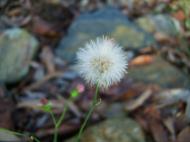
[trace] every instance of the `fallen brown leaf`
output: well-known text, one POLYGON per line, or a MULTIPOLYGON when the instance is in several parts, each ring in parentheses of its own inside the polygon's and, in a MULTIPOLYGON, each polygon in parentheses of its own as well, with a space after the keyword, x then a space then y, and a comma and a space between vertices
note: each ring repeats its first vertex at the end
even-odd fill
POLYGON ((130 63, 130 65, 144 65, 149 64, 153 62, 153 56, 149 55, 143 55, 139 56, 133 59, 130 63))
POLYGON ((12 127, 12 119, 11 114, 14 108, 15 108, 13 103, 12 101, 8 99, 0 98, 0 128, 6 128, 11 129, 12 127))
POLYGON ((48 36, 53 36, 53 37, 57 35, 57 33, 53 30, 53 26, 48 23, 39 17, 34 17, 33 20, 33 32, 39 34, 39 35, 48 36))
POLYGON ((141 94, 138 98, 127 103, 126 107, 124 108, 128 111, 132 111, 136 109, 142 105, 143 105, 146 100, 151 96, 152 92, 149 88, 148 90, 147 90, 141 94))
POLYGON ((168 134, 167 133, 160 121, 153 119, 149 121, 149 124, 151 132, 155 141, 156 142, 169 142, 168 134))
POLYGON ((179 134, 177 138, 177 142, 189 142, 190 140, 190 127, 187 127, 183 129, 179 134))
POLYGON ((184 11, 183 10, 179 10, 173 14, 173 18, 174 16, 177 20, 181 21, 185 20, 186 17, 184 11))
POLYGON ((175 141, 176 139, 176 131, 174 125, 174 120, 171 116, 170 118, 164 119, 163 122, 166 127, 168 130, 170 132, 172 141, 175 141))
POLYGON ((54 56, 50 48, 46 46, 42 49, 42 54, 41 52, 40 57, 46 68, 48 73, 51 74, 55 72, 55 71, 54 56))

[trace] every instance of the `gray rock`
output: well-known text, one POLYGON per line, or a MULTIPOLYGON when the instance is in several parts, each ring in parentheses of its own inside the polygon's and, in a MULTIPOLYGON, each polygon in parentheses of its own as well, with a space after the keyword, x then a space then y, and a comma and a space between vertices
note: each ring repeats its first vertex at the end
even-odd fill
POLYGON ((132 22, 117 9, 111 7, 107 7, 99 10, 95 12, 83 14, 76 19, 70 27, 68 33, 68 35, 63 38, 60 43, 56 51, 56 54, 68 62, 74 61, 75 55, 78 48, 84 46, 85 43, 90 40, 101 36, 106 35, 113 38, 122 46, 126 48, 138 49, 141 48, 151 45, 155 43, 155 41, 151 34, 149 34, 140 28, 134 23, 132 22))
POLYGON ((130 2, 130 0, 107 0, 107 2, 109 5, 116 6, 114 5, 119 6, 124 6, 132 4, 130 2))
MULTIPOLYGON (((89 127, 84 133, 82 137, 81 142, 145 142, 143 133, 139 125, 134 120, 127 118, 114 118, 116 119, 111 119, 98 124, 95 126, 89 127)), ((74 142, 74 139, 70 140, 66 142, 74 142)))
POLYGON ((22 77, 27 74, 28 70, 29 64, 34 54, 37 49, 38 45, 38 41, 31 35, 26 31, 22 29, 18 28, 13 28, 5 31, 0 35, 0 82, 12 82, 17 81, 22 77))
POLYGON ((129 67, 128 73, 128 77, 130 77, 137 81, 143 82, 148 84, 151 83, 156 84, 164 88, 189 88, 190 81, 189 77, 181 72, 176 68, 166 61, 161 58, 160 56, 155 56, 154 59, 153 63, 146 65, 139 66, 135 66, 129 67))
POLYGON ((1 0, 0 3, 0 8, 2 8, 7 4, 8 0, 1 0))
POLYGON ((178 36, 180 33, 180 24, 177 20, 172 17, 168 15, 164 15, 158 14, 160 15, 151 15, 143 17, 140 18, 136 20, 136 23, 140 25, 139 26, 145 30, 145 31, 150 32, 160 32, 169 36, 178 36))
POLYGON ((107 117, 108 118, 115 118, 122 117, 126 116, 126 112, 124 108, 125 108, 125 105, 123 103, 119 102, 120 103, 113 103, 107 106, 107 108, 103 115, 107 117))

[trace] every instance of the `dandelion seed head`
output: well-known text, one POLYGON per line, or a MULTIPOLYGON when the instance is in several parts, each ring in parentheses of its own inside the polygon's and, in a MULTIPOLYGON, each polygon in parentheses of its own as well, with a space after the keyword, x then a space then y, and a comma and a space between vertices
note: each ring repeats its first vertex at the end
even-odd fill
POLYGON ((98 38, 94 41, 91 41, 87 43, 86 44, 82 49, 81 47, 77 53, 77 70, 79 73, 87 82, 88 83, 92 85, 96 85, 98 83, 101 88, 108 88, 109 86, 118 82, 122 79, 125 74, 127 67, 127 58, 125 53, 122 48, 122 47, 115 43, 113 39, 110 39, 106 37, 101 37, 103 38, 98 38))

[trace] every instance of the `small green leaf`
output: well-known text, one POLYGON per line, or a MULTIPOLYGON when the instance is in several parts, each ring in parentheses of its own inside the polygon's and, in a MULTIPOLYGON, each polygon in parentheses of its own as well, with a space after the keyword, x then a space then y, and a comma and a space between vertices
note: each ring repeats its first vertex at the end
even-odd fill
POLYGON ((53 103, 49 102, 48 103, 40 107, 43 111, 48 112, 52 112, 52 104, 53 103))
POLYGON ((79 96, 79 92, 75 89, 74 88, 71 92, 71 97, 74 98, 78 97, 79 96))

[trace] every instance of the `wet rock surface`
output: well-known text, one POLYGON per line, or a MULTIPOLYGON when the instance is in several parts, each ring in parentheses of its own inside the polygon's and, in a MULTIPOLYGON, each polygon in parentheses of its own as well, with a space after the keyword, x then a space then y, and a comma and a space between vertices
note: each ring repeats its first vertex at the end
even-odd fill
POLYGON ((145 65, 133 66, 129 68, 128 73, 128 77, 130 77, 137 81, 143 82, 148 84, 150 83, 159 85, 160 87, 167 88, 189 88, 190 81, 188 76, 172 65, 163 59, 158 55, 159 56, 155 56, 152 63, 145 65))
POLYGON ((68 34, 61 40, 59 45, 56 51, 56 54, 68 62, 70 62, 74 61, 76 50, 77 52, 78 48, 84 46, 84 45, 87 41, 95 39, 96 37, 105 35, 109 36, 113 38, 122 46, 126 48, 137 49, 149 46, 156 43, 152 35, 148 33, 143 30, 137 25, 131 21, 124 15, 118 9, 110 7, 106 7, 106 8, 101 9, 94 12, 82 14, 77 18, 73 22, 68 31, 68 34))
POLYGON ((159 14, 157 15, 151 15, 143 17, 140 18, 136 20, 136 23, 139 24, 140 27, 146 31, 149 32, 153 33, 154 32, 160 32, 166 35, 171 36, 178 36, 180 32, 180 24, 177 20, 172 17, 168 15, 159 14))

